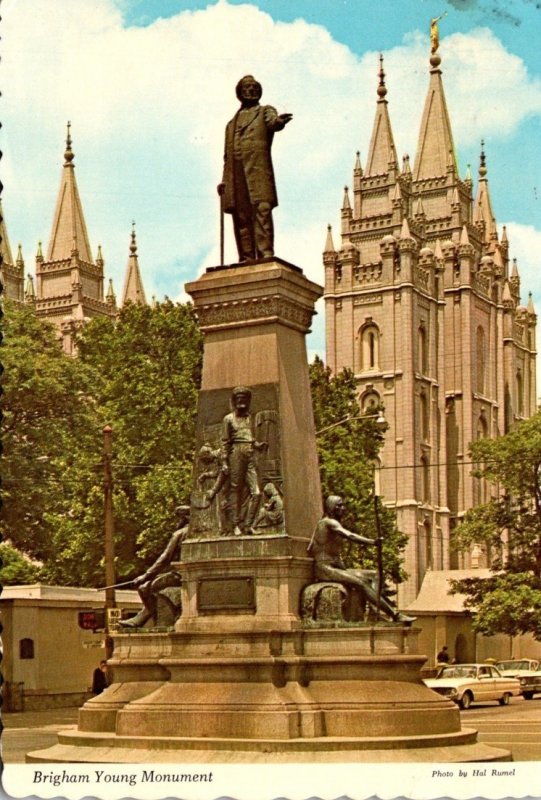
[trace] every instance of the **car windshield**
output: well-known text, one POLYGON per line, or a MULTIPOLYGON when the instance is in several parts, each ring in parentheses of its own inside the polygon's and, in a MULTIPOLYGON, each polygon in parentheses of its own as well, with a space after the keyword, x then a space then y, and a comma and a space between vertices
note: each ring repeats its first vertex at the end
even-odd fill
POLYGON ((461 666, 444 667, 438 676, 438 678, 472 678, 476 676, 476 672, 475 667, 461 666))
POLYGON ((503 661, 496 664, 497 668, 501 671, 506 670, 526 670, 530 669, 530 662, 522 660, 512 660, 508 661, 503 661))

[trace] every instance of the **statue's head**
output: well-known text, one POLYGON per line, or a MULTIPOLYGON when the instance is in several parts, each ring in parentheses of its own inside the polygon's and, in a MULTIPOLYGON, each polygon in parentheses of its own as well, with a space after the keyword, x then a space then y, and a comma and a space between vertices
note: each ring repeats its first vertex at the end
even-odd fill
POLYGON ((331 495, 326 498, 325 503, 325 510, 328 515, 334 517, 340 517, 344 509, 343 501, 341 497, 336 495, 331 495))
POLYGON ((201 447, 198 453, 198 458, 206 464, 211 462, 215 460, 215 455, 213 450, 210 444, 206 443, 201 446, 201 447))
POLYGON ((250 405, 252 394, 249 388, 242 386, 238 386, 233 389, 231 396, 231 404, 233 408, 238 411, 247 411, 250 405))
POLYGON ((275 485, 271 482, 269 482, 264 486, 263 491, 266 497, 271 497, 279 493, 275 485))
POLYGON ((256 103, 259 101, 262 95, 262 85, 251 75, 246 75, 237 83, 235 91, 237 97, 241 103, 246 101, 256 103))
POLYGON ((175 511, 178 521, 180 525, 185 525, 189 521, 190 513, 190 505, 180 505, 176 507, 175 511))

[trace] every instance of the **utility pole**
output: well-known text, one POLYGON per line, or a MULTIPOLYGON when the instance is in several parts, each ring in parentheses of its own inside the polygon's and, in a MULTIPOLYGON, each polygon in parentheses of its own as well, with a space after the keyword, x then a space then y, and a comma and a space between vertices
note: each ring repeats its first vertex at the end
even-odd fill
POLYGON ((104 501, 104 527, 105 549, 105 583, 107 587, 105 591, 105 624, 106 638, 105 643, 106 659, 110 659, 113 652, 113 643, 110 633, 110 609, 116 607, 114 583, 115 585, 114 548, 113 491, 112 464, 112 426, 106 425, 103 430, 104 501))

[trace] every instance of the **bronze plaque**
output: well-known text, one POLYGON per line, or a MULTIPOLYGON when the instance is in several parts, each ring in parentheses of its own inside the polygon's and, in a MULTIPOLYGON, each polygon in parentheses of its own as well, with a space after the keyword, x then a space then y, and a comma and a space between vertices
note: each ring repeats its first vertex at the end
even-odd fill
POLYGON ((200 578, 198 582, 197 601, 198 611, 202 612, 209 611, 247 610, 256 611, 254 578, 250 576, 242 576, 240 577, 216 577, 200 578))

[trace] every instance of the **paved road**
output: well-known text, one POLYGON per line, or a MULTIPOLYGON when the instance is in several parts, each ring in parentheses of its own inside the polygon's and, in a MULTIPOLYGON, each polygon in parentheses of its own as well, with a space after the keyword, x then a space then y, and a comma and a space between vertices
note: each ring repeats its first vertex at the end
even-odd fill
POLYGON ((51 746, 57 742, 57 731, 76 727, 78 712, 78 708, 60 708, 36 712, 2 713, 1 717, 4 728, 2 735, 2 759, 4 763, 25 763, 25 754, 29 751, 51 746))
POLYGON ((501 707, 494 703, 490 703, 475 705, 466 711, 461 712, 462 727, 471 727, 479 731, 479 741, 511 750, 514 761, 541 761, 541 695, 535 695, 532 700, 526 701, 521 697, 511 699, 509 706, 501 707))
MULTIPOLYGON (((541 694, 530 701, 526 701, 521 698, 513 698, 509 706, 505 707, 490 703, 474 706, 461 713, 462 726, 474 728, 479 731, 479 740, 486 743, 511 750, 515 761, 541 761, 541 694)), ((4 729, 2 736, 2 755, 4 763, 24 763, 27 751, 45 748, 56 743, 56 733, 61 730, 76 727, 78 709, 70 708, 35 712, 13 713, 3 713, 2 718, 4 729)))

